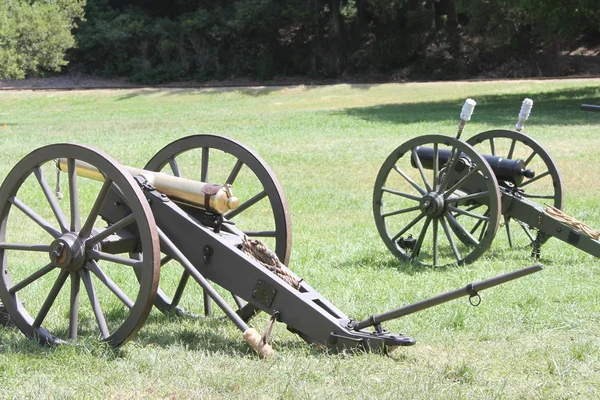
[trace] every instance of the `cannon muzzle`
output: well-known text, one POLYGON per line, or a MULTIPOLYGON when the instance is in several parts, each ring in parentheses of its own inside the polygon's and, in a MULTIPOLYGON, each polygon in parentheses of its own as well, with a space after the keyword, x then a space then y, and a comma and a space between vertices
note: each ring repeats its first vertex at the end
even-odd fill
MULTIPOLYGON (((531 178, 535 177, 535 171, 531 169, 526 169, 525 162, 521 159, 508 159, 500 156, 482 155, 484 159, 488 162, 498 181, 504 181, 512 183, 519 187, 522 183, 524 177, 531 178)), ((415 149, 424 169, 433 169, 434 148, 420 146, 415 149)), ((467 155, 461 152, 455 168, 458 172, 472 164, 471 161, 467 155)), ((446 149, 439 149, 438 154, 439 165, 445 165, 448 161, 451 155, 451 151, 446 149)), ((410 165, 417 168, 413 158, 410 165)))
MULTIPOLYGON (((133 176, 142 176, 147 182, 153 186, 160 192, 166 195, 173 201, 220 214, 237 209, 239 205, 239 199, 233 196, 229 185, 219 185, 206 183, 174 176, 159 172, 154 172, 136 168, 125 166, 123 167, 133 176)), ((97 168, 90 164, 77 160, 75 165, 76 175, 99 181, 104 181, 104 176, 97 168)), ((56 160, 57 168, 61 171, 68 172, 68 164, 67 159, 61 158, 56 160)))

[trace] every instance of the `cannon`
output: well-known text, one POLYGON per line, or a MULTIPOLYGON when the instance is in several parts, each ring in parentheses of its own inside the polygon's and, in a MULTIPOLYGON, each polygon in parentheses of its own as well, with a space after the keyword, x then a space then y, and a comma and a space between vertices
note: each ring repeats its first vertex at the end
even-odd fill
MULTIPOLYGON (((563 213, 563 183, 557 164, 540 143, 522 131, 534 103, 529 99, 524 99, 515 131, 496 129, 479 133, 466 140, 460 139, 463 128, 471 117, 475 102, 469 98, 463 107, 457 136, 427 135, 408 140, 393 151, 384 162, 377 176, 373 196, 373 214, 378 231, 389 250, 401 259, 430 266, 471 263, 483 255, 490 247, 502 225, 510 247, 530 246, 534 257, 539 258, 541 246, 550 238, 554 237, 600 258, 600 244, 598 232, 581 222, 563 213)), ((599 111, 599 106, 583 105, 582 110, 599 111)))
POLYGON ((200 316, 192 308, 199 305, 205 316, 211 316, 215 303, 241 332, 247 343, 261 355, 270 354, 269 337, 274 322, 280 322, 307 342, 335 351, 357 349, 384 350, 416 343, 411 337, 386 331, 381 323, 463 296, 476 302, 480 291, 539 271, 543 267, 536 265, 484 281, 407 306, 362 319, 354 319, 345 314, 287 267, 291 243, 290 213, 281 186, 272 171, 257 154, 239 142, 213 135, 196 135, 177 140, 160 150, 143 169, 125 167, 103 152, 82 145, 56 144, 34 150, 14 166, 0 187, 0 298, 12 322, 28 336, 48 344, 71 342, 82 337, 98 337, 113 347, 120 346, 136 335, 154 306, 164 313, 193 317, 200 316), (271 317, 263 335, 247 325, 260 310, 271 317))

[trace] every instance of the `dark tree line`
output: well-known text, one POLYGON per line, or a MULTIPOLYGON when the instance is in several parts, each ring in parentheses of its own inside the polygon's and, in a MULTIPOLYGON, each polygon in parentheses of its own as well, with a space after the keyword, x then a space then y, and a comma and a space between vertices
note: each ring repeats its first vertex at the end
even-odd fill
POLYGON ((533 75, 557 75, 576 72, 560 58, 561 51, 578 42, 597 43, 600 39, 600 5, 597 0, 172 0, 87 0, 86 21, 81 23, 76 33, 78 48, 67 54, 73 65, 86 72, 107 76, 127 76, 138 82, 153 83, 180 80, 228 79, 238 77, 261 79, 295 76, 325 78, 393 76, 410 79, 455 79, 496 73, 504 76, 533 75))

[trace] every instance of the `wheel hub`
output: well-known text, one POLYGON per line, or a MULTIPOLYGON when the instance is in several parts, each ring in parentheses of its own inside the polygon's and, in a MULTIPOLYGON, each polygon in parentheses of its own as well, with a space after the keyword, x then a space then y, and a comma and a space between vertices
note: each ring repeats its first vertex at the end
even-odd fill
POLYGON ((443 196, 436 192, 430 192, 425 195, 420 201, 420 209, 425 215, 433 217, 437 217, 441 215, 445 210, 445 205, 443 196))
POLYGON ((71 271, 76 271, 82 268, 85 263, 85 246, 83 241, 74 233, 68 232, 53 241, 51 245, 49 254, 51 262, 57 267, 71 271))

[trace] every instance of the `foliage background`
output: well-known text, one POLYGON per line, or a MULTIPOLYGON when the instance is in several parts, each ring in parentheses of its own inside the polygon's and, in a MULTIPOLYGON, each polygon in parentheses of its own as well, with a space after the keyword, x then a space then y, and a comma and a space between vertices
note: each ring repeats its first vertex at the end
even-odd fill
POLYGON ((168 2, 153 0, 11 0, 0 3, 0 79, 15 79, 58 71, 69 61, 68 73, 128 78, 135 82, 150 84, 178 81, 230 80, 243 77, 255 80, 325 79, 366 80, 441 80, 480 77, 500 78, 534 76, 557 76, 579 74, 600 74, 600 8, 595 0, 223 0, 175 0, 168 2))
POLYGON ((9 0, 0 2, 0 79, 20 79, 46 71, 59 71, 67 62, 64 57, 66 50, 75 46, 75 40, 71 31, 83 17, 85 0, 61 0, 43 1, 9 0))
POLYGON ((238 77, 265 79, 298 75, 316 78, 339 78, 355 76, 377 77, 383 75, 401 79, 456 79, 481 75, 514 76, 564 75, 578 72, 582 60, 560 59, 563 50, 582 42, 594 44, 600 39, 600 11, 595 0, 511 0, 491 1, 469 0, 225 0, 177 0, 168 3, 154 0, 89 0, 86 10, 87 20, 76 33, 80 46, 70 56, 84 71, 107 76, 129 76, 135 81, 150 83, 179 80, 228 79, 238 77))

